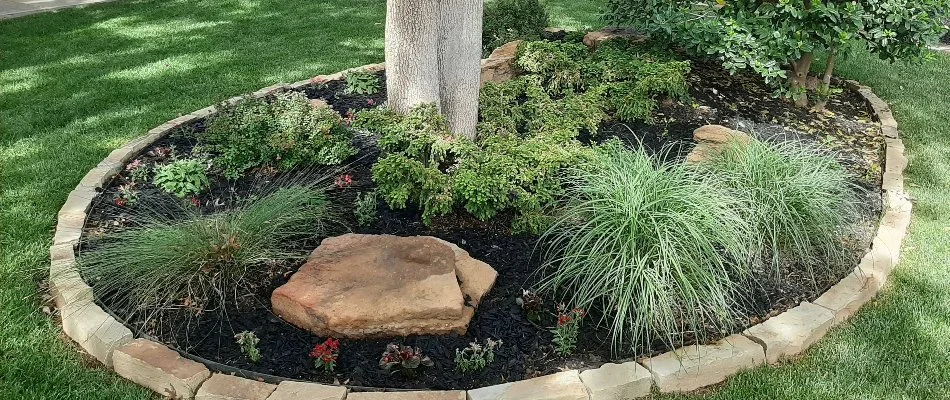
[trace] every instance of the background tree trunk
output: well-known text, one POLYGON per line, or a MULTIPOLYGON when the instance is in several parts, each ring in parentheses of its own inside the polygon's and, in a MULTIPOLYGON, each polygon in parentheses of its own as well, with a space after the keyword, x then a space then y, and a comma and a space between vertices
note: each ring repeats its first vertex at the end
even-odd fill
POLYGON ((795 104, 800 107, 808 107, 808 101, 807 89, 808 81, 808 76, 814 57, 813 53, 809 52, 803 54, 799 59, 793 62, 793 74, 790 78, 790 86, 795 104))
POLYGON ((816 110, 823 111, 825 108, 830 95, 830 84, 836 62, 837 54, 837 48, 832 47, 829 51, 825 72, 817 91, 819 98, 814 107, 816 110))
POLYGON ((441 0, 440 10, 441 28, 438 59, 439 63, 441 84, 441 109, 447 120, 453 133, 474 139, 476 134, 479 95, 483 4, 483 0, 441 0))
POLYGON ((385 51, 387 82, 387 94, 389 106, 396 112, 405 113, 414 105, 425 103, 440 104, 440 78, 438 58, 440 31, 440 21, 438 17, 440 13, 439 0, 387 0, 387 7, 385 31, 385 51))

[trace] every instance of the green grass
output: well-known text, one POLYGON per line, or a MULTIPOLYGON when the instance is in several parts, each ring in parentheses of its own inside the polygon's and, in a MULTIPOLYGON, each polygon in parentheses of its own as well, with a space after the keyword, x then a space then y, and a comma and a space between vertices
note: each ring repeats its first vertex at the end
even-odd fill
MULTIPOLYGON (((56 212, 79 179, 111 150, 163 121, 247 91, 382 60, 383 0, 319 1, 287 0, 229 1, 121 0, 117 2, 0 22, 0 245, 0 399, 143 399, 151 395, 106 371, 86 366, 73 348, 60 341, 58 327, 41 313, 42 298, 36 287, 46 268, 56 212)), ((740 375, 706 397, 718 399, 946 399, 950 370, 950 162, 950 80, 950 57, 944 55, 920 65, 889 65, 860 53, 840 65, 838 74, 863 81, 892 104, 905 138, 911 165, 907 178, 917 202, 903 260, 882 294, 846 325, 834 331, 801 360, 786 366, 761 368, 740 375)), ((549 0, 554 25, 574 27, 601 26, 595 14, 599 1, 549 0)))

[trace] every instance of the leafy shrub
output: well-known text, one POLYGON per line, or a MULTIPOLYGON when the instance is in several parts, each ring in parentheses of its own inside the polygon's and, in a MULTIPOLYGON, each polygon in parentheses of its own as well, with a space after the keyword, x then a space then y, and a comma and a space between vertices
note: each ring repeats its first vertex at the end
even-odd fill
POLYGON ((301 236, 322 235, 324 225, 330 218, 329 204, 323 191, 305 186, 292 186, 278 189, 263 196, 246 200, 240 207, 226 212, 197 216, 181 221, 170 220, 158 215, 141 215, 142 219, 149 219, 142 226, 108 235, 78 257, 78 267, 97 293, 107 293, 114 298, 115 310, 131 314, 142 312, 148 317, 164 308, 185 303, 199 310, 210 303, 217 308, 228 299, 234 299, 254 291, 255 282, 247 282, 244 277, 251 270, 268 268, 267 261, 304 257, 305 253, 285 250, 287 241, 301 236))
MULTIPOLYGON (((729 72, 749 68, 773 83, 789 82, 782 91, 795 98, 799 106, 808 106, 806 87, 815 52, 828 54, 828 61, 818 94, 827 93, 837 55, 850 49, 852 40, 863 41, 868 49, 886 59, 892 60, 920 57, 926 50, 926 44, 942 32, 938 16, 950 7, 948 0, 931 0, 912 2, 904 0, 838 1, 791 0, 775 1, 666 0, 607 0, 607 19, 614 24, 629 24, 659 40, 666 39, 692 50, 698 54, 716 57, 729 72)), ((817 106, 824 107, 824 99, 817 106)))
POLYGON ((545 86, 551 93, 563 93, 581 88, 581 71, 588 54, 588 48, 582 44, 570 42, 557 42, 542 40, 525 42, 520 46, 516 60, 517 66, 526 72, 546 78, 545 86))
POLYGON ((346 85, 344 91, 345 94, 373 95, 380 91, 380 87, 379 78, 374 74, 370 72, 360 71, 346 73, 345 80, 346 85))
POLYGON ((207 189, 210 185, 206 172, 207 167, 203 161, 192 159, 182 159, 159 168, 155 174, 154 180, 154 184, 167 192, 175 195, 180 198, 197 195, 207 189))
POLYGON ((752 222, 755 234, 750 238, 777 270, 781 260, 801 261, 809 268, 816 264, 826 265, 840 257, 846 251, 841 242, 843 231, 855 213, 856 196, 847 171, 828 153, 800 142, 786 142, 779 144, 769 144, 756 140, 748 142, 736 140, 701 166, 728 186, 743 203, 739 210, 745 220, 752 222))
POLYGON ((357 152, 351 145, 352 132, 343 125, 340 115, 330 108, 314 108, 303 94, 295 92, 277 94, 273 99, 246 99, 234 105, 222 104, 219 113, 210 119, 206 132, 198 136, 200 144, 216 155, 215 164, 224 170, 225 176, 234 179, 250 168, 270 164, 286 169, 305 163, 324 165, 336 165, 357 152))
MULTIPOLYGON (((556 177, 557 171, 580 160, 589 150, 573 139, 577 134, 539 133, 523 138, 513 134, 482 135, 483 139, 474 142, 451 134, 443 117, 430 104, 412 109, 405 117, 394 116, 386 122, 376 126, 380 133, 379 146, 384 153, 373 167, 373 178, 380 196, 394 209, 405 208, 410 202, 422 208, 424 221, 431 222, 431 218, 452 212, 456 206, 460 206, 479 219, 488 219, 507 209, 515 209, 523 217, 516 220, 516 230, 539 231, 544 224, 543 210, 554 202, 561 189, 556 177)), ((358 114, 356 125, 366 124, 358 120, 365 114, 375 124, 379 122, 379 113, 358 114)))
POLYGON ((494 49, 503 44, 518 39, 537 40, 549 23, 549 16, 546 10, 539 0, 495 0, 484 3, 482 40, 483 48, 486 55, 494 49))
POLYGON ((690 166, 681 164, 661 164, 642 149, 627 150, 614 141, 604 145, 599 156, 583 168, 574 168, 564 177, 567 190, 565 206, 552 227, 543 235, 545 272, 539 291, 561 291, 565 303, 600 312, 604 322, 610 326, 615 349, 623 344, 648 345, 657 334, 669 345, 680 344, 686 331, 702 336, 707 327, 726 327, 731 321, 735 280, 748 274, 746 241, 750 236, 750 229, 738 210, 744 204, 735 199, 713 178, 704 178, 690 166))
POLYGON ((381 357, 379 364, 381 368, 391 373, 401 372, 405 375, 412 376, 416 375, 418 370, 424 367, 430 367, 435 364, 429 357, 423 354, 421 348, 394 344, 387 344, 386 350, 381 357))

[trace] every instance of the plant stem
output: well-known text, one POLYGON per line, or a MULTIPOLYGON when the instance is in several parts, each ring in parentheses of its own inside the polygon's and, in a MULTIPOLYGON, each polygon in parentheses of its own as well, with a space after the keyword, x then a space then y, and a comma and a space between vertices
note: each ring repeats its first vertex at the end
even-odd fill
POLYGON ((830 96, 830 83, 836 61, 837 53, 837 47, 830 48, 826 67, 822 81, 818 88, 819 98, 814 107, 815 110, 822 111, 825 107, 830 96))

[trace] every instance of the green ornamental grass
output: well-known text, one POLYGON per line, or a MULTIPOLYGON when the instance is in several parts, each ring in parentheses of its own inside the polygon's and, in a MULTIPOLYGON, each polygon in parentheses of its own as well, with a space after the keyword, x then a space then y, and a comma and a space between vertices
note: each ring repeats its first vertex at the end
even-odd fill
POLYGON ((267 267, 266 262, 300 257, 305 255, 285 248, 287 240, 305 235, 320 236, 330 218, 329 202, 323 190, 305 186, 288 186, 254 199, 235 209, 214 214, 197 216, 181 221, 171 221, 154 216, 140 227, 109 235, 77 259, 80 271, 98 294, 113 296, 113 309, 127 317, 140 312, 148 319, 162 308, 185 303, 200 307, 208 304, 217 305, 248 293, 259 283, 244 280, 249 271, 267 267))
POLYGON ((572 306, 599 311, 600 322, 610 326, 613 348, 617 351, 622 345, 648 346, 655 337, 670 345, 682 344, 686 331, 701 337, 708 327, 725 328, 730 322, 734 307, 736 282, 749 274, 746 242, 751 229, 738 209, 743 205, 727 192, 723 183, 712 177, 703 179, 693 167, 680 164, 663 164, 642 149, 628 150, 615 142, 604 146, 600 157, 587 167, 574 169, 566 176, 567 200, 561 215, 543 238, 547 248, 544 255, 545 272, 540 290, 562 292, 564 301, 572 306))
POLYGON ((847 172, 835 159, 832 153, 797 140, 773 144, 754 140, 748 141, 733 141, 701 167, 709 178, 721 180, 742 203, 739 209, 744 219, 753 223, 754 235, 750 238, 758 257, 777 271, 780 265, 791 262, 803 265, 814 278, 814 265, 828 266, 840 260, 848 248, 841 243, 857 212, 855 189, 847 172))

